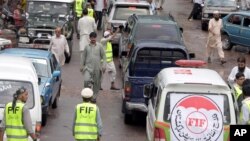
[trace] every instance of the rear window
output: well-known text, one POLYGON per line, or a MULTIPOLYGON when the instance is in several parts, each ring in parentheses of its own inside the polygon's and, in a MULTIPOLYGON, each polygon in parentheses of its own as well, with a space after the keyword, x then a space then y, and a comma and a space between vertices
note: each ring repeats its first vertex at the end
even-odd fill
POLYGON ((13 98, 13 94, 17 91, 16 90, 23 86, 24 87, 28 90, 28 99, 26 103, 26 104, 28 108, 32 108, 34 105, 34 94, 32 84, 30 82, 18 81, 4 80, 0 80, 0 108, 4 108, 7 103, 12 102, 13 98))
POLYGON ((187 59, 187 55, 186 54, 183 50, 171 49, 162 49, 148 48, 144 48, 140 50, 139 50, 136 55, 135 62, 132 62, 131 67, 133 67, 129 70, 131 70, 130 75, 133 76, 144 76, 153 77, 162 69, 168 67, 172 67, 176 66, 175 63, 176 60, 183 59, 187 59))
POLYGON ((150 14, 149 9, 149 7, 147 6, 136 6, 138 5, 132 6, 127 6, 129 5, 125 6, 117 5, 114 13, 113 20, 127 20, 129 16, 134 15, 132 14, 143 15, 148 15, 150 14))
POLYGON ((167 24, 148 24, 142 23, 144 24, 139 24, 137 29, 135 33, 135 38, 136 40, 145 39, 145 40, 150 39, 165 40, 167 41, 180 42, 180 33, 176 26, 177 25, 167 24), (143 32, 148 31, 145 33, 143 32), (143 33, 145 34, 142 34, 143 33))

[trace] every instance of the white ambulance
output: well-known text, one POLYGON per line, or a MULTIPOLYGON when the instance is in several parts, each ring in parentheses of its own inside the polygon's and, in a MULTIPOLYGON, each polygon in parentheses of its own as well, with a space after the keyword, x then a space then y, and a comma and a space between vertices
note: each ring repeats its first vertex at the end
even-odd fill
POLYGON ((148 100, 148 109, 146 129, 147 133, 147 137, 149 141, 203 141, 207 140, 216 141, 225 141, 229 140, 229 125, 236 124, 236 114, 235 107, 237 107, 236 103, 234 103, 234 99, 228 86, 218 73, 212 70, 201 68, 179 68, 175 67, 173 68, 167 68, 160 71, 154 79, 153 83, 144 86, 144 95, 148 100))
MULTIPOLYGON (((24 87, 28 90, 29 96, 28 94, 28 99, 26 103, 26 105, 30 110, 30 114, 31 116, 33 129, 37 131, 35 132, 40 132, 41 126, 41 103, 37 76, 36 71, 31 61, 25 58, 5 55, 0 55, 0 122, 2 121, 4 114, 4 108, 7 103, 12 101, 13 99, 13 95, 16 91, 19 88, 23 86, 24 87)), ((4 140, 5 141, 6 139, 6 135, 4 140)), ((32 141, 31 137, 29 140, 32 141)))

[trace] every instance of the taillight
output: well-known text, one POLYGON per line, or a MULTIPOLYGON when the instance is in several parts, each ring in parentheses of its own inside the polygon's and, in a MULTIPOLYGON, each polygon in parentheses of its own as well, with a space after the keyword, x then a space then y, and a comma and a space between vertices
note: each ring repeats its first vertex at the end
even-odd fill
POLYGON ((131 92, 131 86, 130 82, 126 81, 125 84, 124 91, 125 95, 125 99, 128 100, 129 100, 129 96, 131 92))
POLYGON ((166 141, 165 133, 163 129, 155 127, 154 132, 154 141, 166 141))
POLYGON ((10 45, 4 45, 5 50, 7 48, 12 48, 12 44, 8 44, 10 45))

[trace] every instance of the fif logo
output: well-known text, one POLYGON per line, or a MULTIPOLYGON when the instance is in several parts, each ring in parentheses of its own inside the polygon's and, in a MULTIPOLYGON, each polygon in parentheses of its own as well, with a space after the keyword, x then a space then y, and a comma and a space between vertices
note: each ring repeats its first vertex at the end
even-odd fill
POLYGON ((219 140, 220 137, 223 130, 223 116, 221 111, 217 104, 211 99, 205 96, 193 95, 189 95, 185 97, 184 97, 177 102, 177 104, 173 107, 171 117, 171 129, 173 134, 177 140, 182 141, 204 141, 208 140, 215 141, 219 140))

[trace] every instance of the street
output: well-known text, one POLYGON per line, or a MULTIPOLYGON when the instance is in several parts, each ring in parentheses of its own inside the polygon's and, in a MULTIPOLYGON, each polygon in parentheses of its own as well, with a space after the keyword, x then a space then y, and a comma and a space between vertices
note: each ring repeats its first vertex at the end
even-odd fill
MULTIPOLYGON (((82 101, 80 94, 83 84, 83 77, 79 70, 80 70, 80 65, 79 42, 74 35, 74 40, 73 55, 69 64, 65 64, 62 69, 63 83, 62 82, 61 96, 59 101, 59 105, 57 109, 51 109, 48 120, 47 125, 42 129, 41 138, 42 141, 73 141, 72 130, 73 119, 75 106, 82 101)), ((100 91, 97 101, 97 105, 99 106, 103 123, 103 134, 101 141, 146 141, 145 116, 143 114, 138 116, 139 119, 135 125, 125 125, 123 121, 124 119, 121 109, 122 100, 121 95, 121 90, 117 91, 109 90, 110 86, 109 80, 106 73, 103 78, 102 86, 103 90, 100 91)), ((190 53, 195 53, 196 57, 195 59, 206 61, 205 55, 207 36, 207 32, 202 31, 200 20, 195 20, 191 22, 187 20, 193 6, 190 0, 166 0, 162 11, 157 14, 166 15, 171 12, 177 22, 184 30, 184 39, 190 53)), ((250 58, 245 47, 236 47, 229 51, 225 51, 225 59, 227 63, 221 66, 216 50, 212 59, 212 63, 207 65, 207 68, 216 70, 226 81, 231 70, 236 64, 237 57, 245 54, 248 62, 250 58)), ((114 59, 117 67, 117 78, 115 84, 121 88, 122 86, 121 73, 118 64, 118 60, 114 59)), ((101 31, 98 31, 98 39, 102 38, 101 31)), ((146 32, 143 34, 151 34, 146 32)))

